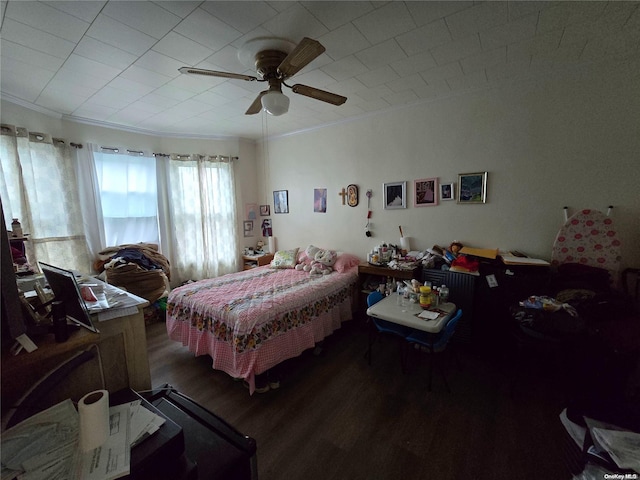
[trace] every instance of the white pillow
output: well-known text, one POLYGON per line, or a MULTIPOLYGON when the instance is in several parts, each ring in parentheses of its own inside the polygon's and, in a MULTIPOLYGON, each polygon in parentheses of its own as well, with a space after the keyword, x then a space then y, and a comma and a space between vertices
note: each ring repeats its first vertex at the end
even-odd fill
POLYGON ((297 256, 299 248, 296 248, 288 250, 283 250, 277 251, 270 265, 273 268, 294 268, 297 262, 297 256))

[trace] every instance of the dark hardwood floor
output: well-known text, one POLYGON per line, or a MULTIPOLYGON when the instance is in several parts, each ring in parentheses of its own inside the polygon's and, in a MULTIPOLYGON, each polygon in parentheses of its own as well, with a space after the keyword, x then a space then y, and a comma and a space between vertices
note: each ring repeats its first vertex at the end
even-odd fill
POLYGON ((434 375, 432 393, 427 390, 427 355, 415 357, 409 373, 402 374, 396 340, 382 336, 374 346, 372 367, 364 358, 368 334, 362 323, 355 320, 347 323, 325 341, 323 353, 317 357, 310 351, 283 365, 281 388, 266 393, 250 396, 247 389, 224 373, 212 370, 209 356, 196 358, 182 344, 168 340, 164 323, 149 324, 147 331, 153 387, 168 383, 257 440, 258 471, 260 480, 448 479, 571 479, 565 466, 565 434, 558 417, 564 407, 560 387, 531 369, 519 375, 515 396, 510 395, 509 382, 498 360, 459 348, 461 370, 453 364, 447 369, 451 393, 447 392, 440 376, 434 375))

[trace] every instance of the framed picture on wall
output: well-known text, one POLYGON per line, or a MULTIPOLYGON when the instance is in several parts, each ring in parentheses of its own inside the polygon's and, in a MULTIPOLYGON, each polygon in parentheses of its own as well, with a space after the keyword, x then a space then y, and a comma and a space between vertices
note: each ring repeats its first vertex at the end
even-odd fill
POLYGON ((427 178, 414 181, 414 206, 416 207, 433 206, 438 204, 438 178, 427 178))
POLYGON ((440 199, 444 201, 454 200, 455 198, 455 183, 449 183, 445 184, 441 184, 440 187, 440 199))
POLYGON ((246 204, 246 218, 247 220, 251 220, 253 221, 257 219, 258 215, 258 205, 256 204, 250 203, 252 204, 246 204))
POLYGON ((244 232, 244 237, 250 237, 254 236, 254 231, 253 233, 254 226, 254 222, 252 221, 245 221, 243 222, 244 232))
POLYGON ((260 205, 260 215, 263 216, 269 216, 270 214, 270 205, 260 205))
POLYGON ((326 213, 327 207, 327 188, 314 188, 314 212, 319 213, 326 213))
POLYGON ((283 213, 289 213, 288 196, 288 190, 279 190, 273 192, 274 202, 274 213, 278 214, 283 213))
POLYGON ((406 188, 407 184, 406 180, 401 182, 391 182, 383 184, 384 202, 384 209, 402 209, 406 208, 406 188))
POLYGON ((487 185, 487 172, 479 172, 477 173, 473 173, 459 174, 458 179, 458 203, 466 204, 486 203, 487 185))

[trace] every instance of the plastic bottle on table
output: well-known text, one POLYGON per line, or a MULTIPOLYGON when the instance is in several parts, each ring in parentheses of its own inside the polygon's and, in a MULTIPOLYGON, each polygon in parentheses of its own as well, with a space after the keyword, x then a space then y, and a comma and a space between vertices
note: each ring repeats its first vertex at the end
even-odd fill
POLYGON ((440 288, 439 295, 440 299, 440 303, 447 303, 449 300, 449 288, 445 285, 443 284, 440 288))
POLYGON ((18 219, 19 218, 13 218, 12 221, 12 236, 15 237, 19 238, 23 236, 23 232, 21 224, 18 219))

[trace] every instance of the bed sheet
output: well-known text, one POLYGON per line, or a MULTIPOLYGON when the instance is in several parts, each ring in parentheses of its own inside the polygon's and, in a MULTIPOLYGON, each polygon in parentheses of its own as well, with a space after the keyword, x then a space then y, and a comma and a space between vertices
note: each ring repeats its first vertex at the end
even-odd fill
POLYGON ((235 378, 242 378, 248 381, 253 393, 255 375, 262 373, 285 360, 296 357, 339 328, 342 322, 351 319, 357 282, 357 266, 340 273, 335 271, 327 275, 314 275, 293 269, 276 269, 264 266, 215 278, 198 281, 175 289, 170 293, 167 303, 167 330, 170 338, 183 344, 197 356, 206 354, 211 355, 213 368, 224 371, 235 378))

